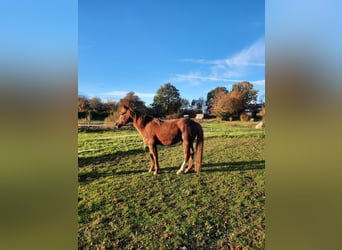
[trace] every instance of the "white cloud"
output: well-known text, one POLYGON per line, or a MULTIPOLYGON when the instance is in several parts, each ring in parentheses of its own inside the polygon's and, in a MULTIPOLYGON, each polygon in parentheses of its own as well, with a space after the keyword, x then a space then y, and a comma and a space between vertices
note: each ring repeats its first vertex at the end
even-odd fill
POLYGON ((145 93, 135 92, 136 95, 140 97, 149 98, 153 98, 155 95, 155 93, 145 93))
MULTIPOLYGON (((232 56, 222 59, 211 60, 201 59, 192 59, 194 58, 183 59, 182 61, 193 63, 195 64, 208 65, 209 67, 203 69, 203 65, 201 71, 196 73, 190 72, 186 74, 176 74, 172 80, 175 82, 188 82, 193 85, 198 85, 202 81, 211 81, 234 82, 238 82, 249 79, 249 75, 254 73, 254 72, 258 71, 265 66, 265 43, 264 38, 261 38, 256 41, 250 46, 241 50, 237 53, 232 56), (242 80, 236 80, 236 78, 244 79, 242 80)), ((259 80, 254 82, 258 85, 264 84, 264 80, 259 80)))
POLYGON ((252 84, 261 86, 265 86, 265 80, 258 80, 254 81, 250 81, 252 84))
POLYGON ((214 81, 231 82, 239 82, 244 80, 229 79, 217 78, 218 77, 208 76, 202 76, 199 74, 190 73, 185 75, 181 74, 176 74, 176 77, 171 79, 176 82, 187 81, 197 80, 206 81, 214 81))
MULTIPOLYGON (((256 80, 236 79, 229 79, 219 78, 208 76, 203 76, 196 74, 194 74, 190 73, 186 75, 178 74, 173 78, 170 80, 173 82, 187 82, 194 86, 198 86, 201 82, 207 81, 228 82, 236 83, 244 81, 248 81, 254 85, 261 86, 265 86, 265 80, 256 80)), ((227 88, 231 88, 232 84, 226 86, 227 88)))
POLYGON ((210 74, 218 78, 233 78, 231 77, 247 78, 248 75, 256 71, 260 70, 260 68, 265 66, 264 59, 265 61, 265 50, 264 39, 259 39, 249 47, 244 49, 232 56, 224 59, 216 60, 216 64, 210 68, 210 74))
POLYGON ((260 38, 254 43, 249 47, 244 49, 232 57, 228 58, 227 58, 221 62, 221 64, 225 64, 229 66, 234 66, 232 65, 241 66, 265 66, 265 43, 264 38, 260 38))
POLYGON ((182 59, 182 61, 187 62, 195 63, 200 64, 217 64, 217 61, 208 60, 202 59, 193 59, 189 58, 187 59, 182 59))
POLYGON ((128 92, 126 91, 113 91, 109 92, 103 93, 103 95, 114 96, 120 96, 118 97, 125 96, 128 92))
POLYGON ((250 46, 244 49, 232 56, 222 59, 211 60, 201 59, 195 59, 191 58, 183 59, 182 61, 200 64, 205 64, 214 65, 218 67, 237 66, 257 66, 264 67, 265 65, 264 60, 265 62, 265 45, 264 38, 260 38, 250 46))

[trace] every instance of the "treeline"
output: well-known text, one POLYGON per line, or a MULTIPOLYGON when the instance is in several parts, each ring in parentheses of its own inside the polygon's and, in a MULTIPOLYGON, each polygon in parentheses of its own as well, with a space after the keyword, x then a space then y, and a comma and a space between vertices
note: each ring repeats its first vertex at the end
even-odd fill
POLYGON ((158 89, 151 105, 147 106, 134 92, 130 92, 123 98, 117 102, 109 100, 103 104, 100 98, 96 97, 89 99, 83 96, 78 97, 78 119, 95 120, 116 121, 119 115, 119 111, 122 106, 126 105, 155 117, 168 118, 174 118, 181 117, 185 115, 189 115, 189 117, 195 117, 196 114, 204 113, 208 116, 214 116, 226 120, 230 118, 237 119, 244 116, 250 118, 257 118, 257 114, 260 110, 260 105, 256 104, 258 90, 253 89, 253 85, 246 81, 234 84, 231 91, 224 87, 217 87, 207 93, 207 99, 202 98, 194 99, 190 101, 181 97, 178 89, 170 83, 166 83, 158 89))

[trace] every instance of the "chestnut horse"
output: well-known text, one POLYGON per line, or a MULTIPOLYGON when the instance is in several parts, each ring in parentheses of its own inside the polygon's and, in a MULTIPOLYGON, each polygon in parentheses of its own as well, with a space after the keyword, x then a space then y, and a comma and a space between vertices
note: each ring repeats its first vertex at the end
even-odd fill
POLYGON ((199 172, 201 169, 203 149, 203 130, 200 124, 188 118, 184 118, 168 121, 163 121, 141 113, 126 106, 121 109, 121 114, 116 123, 116 127, 120 128, 121 126, 133 121, 133 126, 137 129, 142 137, 145 144, 148 145, 151 159, 151 165, 149 172, 154 172, 154 174, 158 174, 159 170, 158 156, 157 149, 157 145, 171 145, 183 141, 184 161, 177 173, 178 174, 185 172, 186 173, 192 168, 194 157, 194 153, 193 142, 197 136, 196 151, 196 158, 195 171, 199 172), (185 170, 186 164, 189 160, 189 165, 185 170))

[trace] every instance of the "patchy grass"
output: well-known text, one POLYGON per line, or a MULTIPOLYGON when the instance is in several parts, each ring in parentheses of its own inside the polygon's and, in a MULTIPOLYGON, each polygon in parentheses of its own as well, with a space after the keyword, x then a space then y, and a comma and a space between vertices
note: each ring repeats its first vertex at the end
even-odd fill
POLYGON ((264 131, 252 129, 256 123, 246 122, 202 122, 205 136, 202 172, 175 175, 183 160, 182 146, 158 147, 161 174, 157 176, 148 173, 150 162, 149 156, 143 145, 142 140, 136 131, 79 132, 79 248, 94 249, 177 249, 185 245, 189 249, 197 248, 208 249, 263 249, 265 240, 264 145, 264 131))

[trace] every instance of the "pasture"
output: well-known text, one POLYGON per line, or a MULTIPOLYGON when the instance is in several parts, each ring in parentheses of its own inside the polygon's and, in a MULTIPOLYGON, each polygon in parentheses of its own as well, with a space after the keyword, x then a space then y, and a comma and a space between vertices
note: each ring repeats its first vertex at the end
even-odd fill
POLYGON ((265 134, 264 130, 254 130, 256 122, 225 122, 210 121, 201 123, 204 130, 204 149, 202 171, 198 173, 192 172, 185 174, 175 175, 183 160, 183 151, 180 144, 166 147, 158 146, 160 174, 156 176, 148 173, 150 158, 137 131, 113 131, 79 132, 78 137, 79 181, 78 214, 79 229, 78 240, 80 249, 178 249, 182 247, 189 249, 263 249, 265 242, 265 229, 264 152, 265 134))

